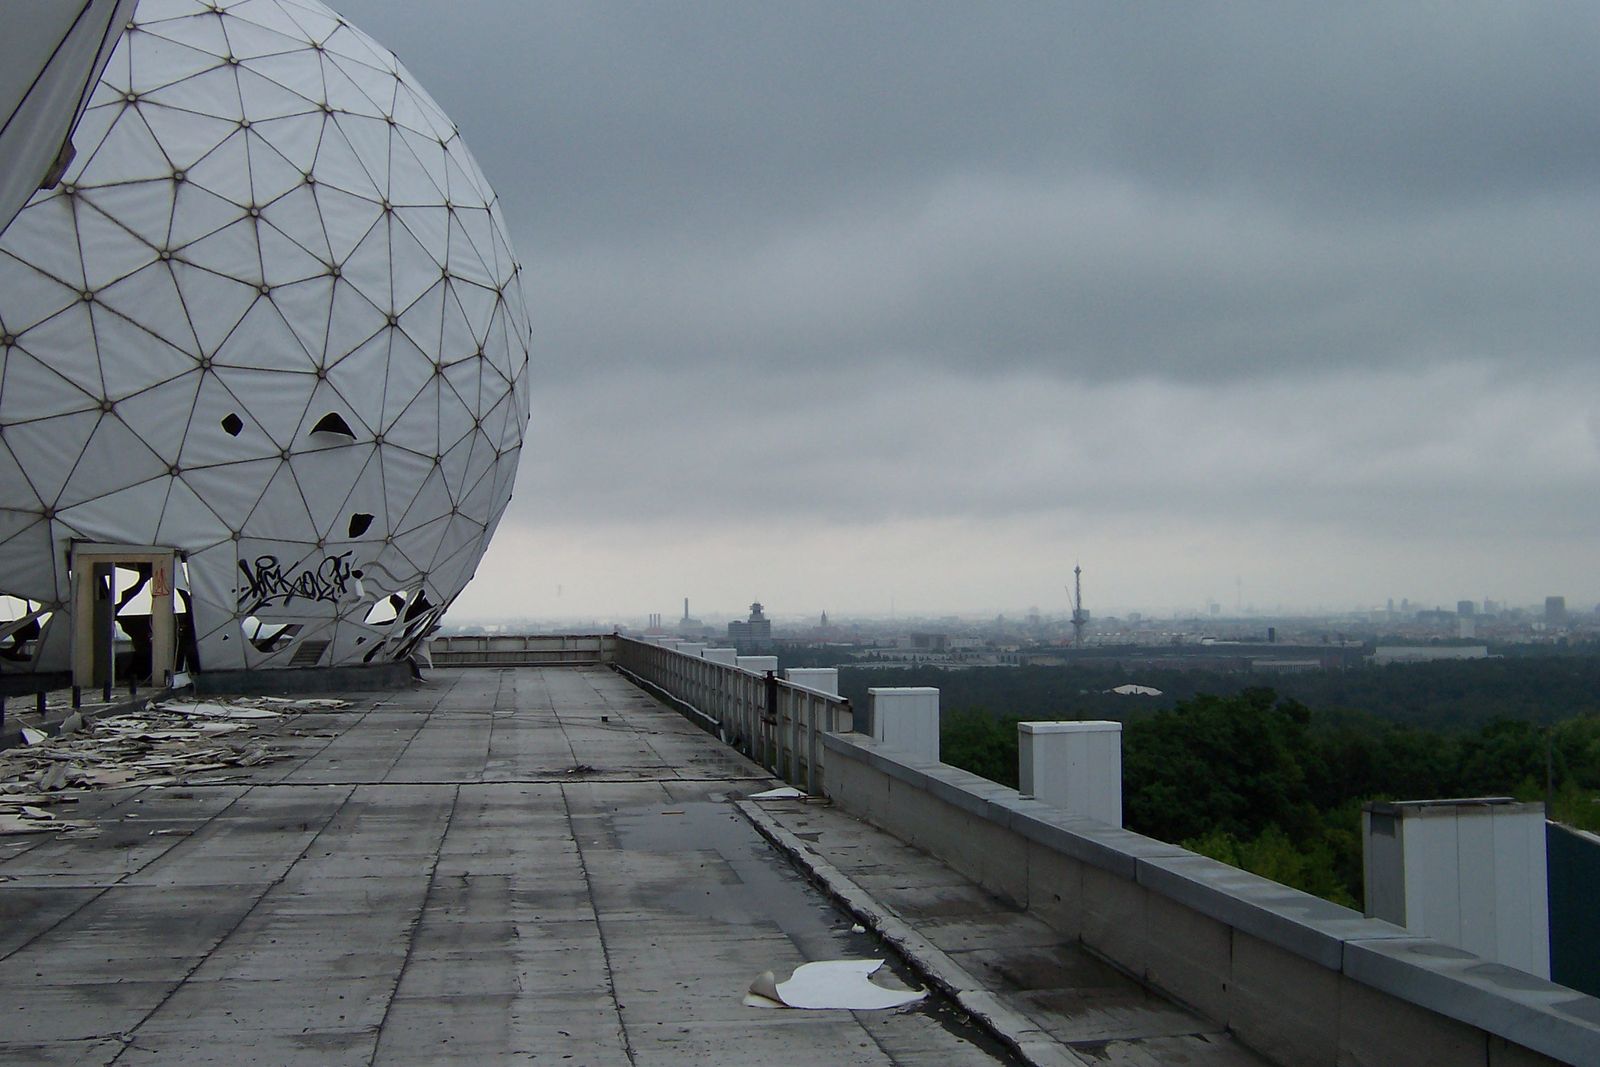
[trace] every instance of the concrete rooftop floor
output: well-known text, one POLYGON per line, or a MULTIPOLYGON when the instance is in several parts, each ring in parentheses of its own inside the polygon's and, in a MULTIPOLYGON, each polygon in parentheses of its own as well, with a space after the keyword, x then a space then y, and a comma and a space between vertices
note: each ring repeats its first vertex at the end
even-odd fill
POLYGON ((743 991, 761 970, 784 972, 809 959, 884 956, 881 946, 811 887, 728 800, 775 784, 757 768, 606 670, 568 669, 441 670, 413 691, 357 699, 348 711, 296 715, 277 726, 273 744, 293 755, 224 784, 117 789, 86 794, 69 817, 97 822, 99 837, 0 837, 0 1062, 7 1064, 821 1064, 990 1064, 1006 1058, 941 1000, 899 1013, 776 1011, 744 1007, 743 991))

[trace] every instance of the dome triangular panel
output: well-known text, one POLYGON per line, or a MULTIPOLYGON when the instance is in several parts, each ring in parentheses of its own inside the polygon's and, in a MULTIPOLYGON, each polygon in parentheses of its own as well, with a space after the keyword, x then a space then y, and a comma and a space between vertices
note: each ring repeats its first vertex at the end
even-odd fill
MULTIPOLYGON (((231 53, 237 59, 255 61, 267 57, 304 50, 303 34, 299 40, 296 35, 287 35, 278 29, 261 24, 250 18, 248 5, 243 11, 244 17, 231 17, 225 20, 223 27, 231 53)), ((241 74, 251 73, 247 67, 241 74)))
POLYGON ((236 123, 243 121, 244 115, 233 70, 219 57, 217 66, 201 73, 186 77, 149 92, 141 99, 173 109, 230 120, 236 123))
POLYGON ((228 539, 231 533, 226 524, 206 502, 200 498, 185 480, 180 478, 170 482, 170 488, 152 544, 187 545, 214 543, 228 539))
POLYGON ((96 343, 102 350, 116 355, 102 359, 103 398, 116 401, 195 370, 194 356, 175 347, 119 314, 105 307, 95 306, 93 314, 96 343))
POLYGON ((0 293, 0 329, 17 336, 31 327, 52 317, 82 299, 80 292, 16 259, 10 252, 0 250, 0 271, 6 278, 6 290, 0 293))
MULTIPOLYGON (((198 385, 192 411, 183 428, 184 439, 178 462, 183 469, 269 458, 276 460, 282 449, 257 420, 245 400, 235 395, 215 373, 208 371, 198 376, 198 385)), ((244 390, 259 383, 252 374, 240 372, 238 385, 244 390)))
POLYGON ((74 233, 75 227, 71 199, 59 190, 52 195, 36 196, 0 234, 0 246, 29 268, 42 273, 77 291, 83 290, 85 286, 81 260, 76 239, 62 241, 62 235, 74 233))
POLYGON ((87 205, 135 236, 147 246, 152 256, 168 246, 175 193, 174 183, 164 178, 154 181, 85 188, 78 193, 80 220, 87 205))
MULTIPOLYGON (((168 263, 156 261, 123 280, 100 291, 93 306, 97 324, 111 317, 110 313, 134 324, 169 347, 178 349, 192 359, 200 356, 199 344, 188 324, 186 307, 168 263)), ((112 348, 107 337, 103 336, 98 340, 106 352, 116 352, 115 358, 105 360, 107 386, 119 381, 117 395, 133 390, 126 380, 116 378, 112 372, 113 365, 128 360, 119 348, 112 348)), ((164 373, 152 380, 163 380, 171 374, 164 373)), ((146 378, 147 374, 141 369, 137 377, 146 378)))
MULTIPOLYGON (((436 378, 430 377, 417 393, 406 401, 397 415, 388 421, 384 431, 385 441, 430 457, 439 454, 442 429, 439 416, 439 389, 436 378)), ((394 408, 397 397, 392 394, 386 407, 394 408)))
POLYGON ((346 406, 365 429, 375 433, 383 426, 384 390, 372 385, 385 379, 389 360, 389 339, 386 333, 369 340, 341 358, 328 369, 327 379, 346 406))
POLYGON ((361 168, 382 199, 389 199, 389 150, 390 128, 383 118, 342 112, 332 115, 331 123, 337 130, 354 155, 361 168))
POLYGON ((327 268, 331 268, 335 262, 322 222, 317 213, 315 196, 310 186, 303 185, 262 208, 261 223, 274 229, 285 238, 315 257, 327 268))
POLYGON ((348 536, 350 517, 344 503, 373 456, 374 448, 370 442, 297 453, 290 460, 298 484, 306 489, 305 500, 312 517, 316 537, 325 541, 338 540, 348 536))
POLYGON ((215 53, 172 40, 167 37, 141 29, 125 35, 119 46, 128 53, 131 63, 127 81, 121 90, 125 93, 129 91, 141 96, 218 66, 220 61, 215 53))
POLYGON ((26 420, 97 405, 104 392, 92 322, 86 303, 78 303, 20 334, 7 362, 7 379, 0 395, 0 421, 26 420), (22 360, 30 356, 45 367, 37 372, 22 360), (61 389, 62 380, 72 383, 73 389, 61 389))
MULTIPOLYGON (((169 249, 176 254, 186 246, 249 216, 238 204, 186 181, 177 185, 169 249)), ((223 264, 231 269, 221 272, 225 274, 234 273, 231 262, 223 264)))
POLYGON ((10 595, 45 602, 56 602, 65 598, 69 591, 57 567, 50 523, 35 516, 35 521, 0 542, 0 574, 5 575, 2 588, 10 595))
POLYGON ((170 266, 187 314, 187 328, 194 331, 205 356, 213 355, 236 329, 247 312, 256 304, 260 295, 258 286, 198 268, 174 259, 170 266))
POLYGON ((248 159, 251 202, 258 207, 263 207, 305 184, 304 172, 281 154, 272 144, 262 137, 253 125, 246 139, 246 147, 248 159))
POLYGON ((278 309, 286 324, 293 332, 314 363, 320 364, 328 347, 327 337, 335 280, 324 274, 300 282, 276 285, 272 290, 271 299, 278 309))
POLYGON ((136 11, 136 21, 143 32, 196 49, 220 58, 228 54, 228 42, 220 20, 207 4, 181 5, 163 10, 163 6, 145 0, 136 11))
POLYGON ((393 271, 387 220, 383 219, 372 227, 343 261, 341 279, 386 315, 395 311, 393 296, 393 271))
POLYGON ((298 115, 286 117, 266 119, 253 123, 251 129, 256 136, 269 145, 304 176, 313 172, 322 138, 323 120, 298 115))
POLYGON ((380 228, 384 215, 380 204, 331 185, 319 179, 314 192, 333 259, 341 267, 355 249, 374 230, 380 228))
POLYGON ((241 403, 252 419, 280 450, 289 450, 294 444, 311 396, 317 385, 317 377, 309 369, 296 371, 230 366, 219 363, 212 367, 213 374, 241 403))
POLYGON ((130 106, 124 108, 86 162, 87 167, 114 169, 127 181, 156 179, 170 176, 172 168, 165 154, 137 108, 130 106))
POLYGON ((186 171, 186 180, 191 185, 208 191, 242 209, 252 203, 248 146, 249 132, 242 128, 220 143, 186 171))
MULTIPOLYGON (((263 295, 250 309, 230 336, 218 349, 213 358, 219 373, 227 374, 221 368, 254 368, 270 371, 283 370, 310 371, 319 360, 305 350, 299 339, 286 323, 279 308, 263 295)), ((288 383, 280 379, 273 379, 272 388, 286 388, 288 383)), ((276 403, 279 398, 269 393, 261 396, 269 403, 276 403)))
POLYGON ((288 463, 283 461, 270 480, 259 501, 247 520, 254 535, 261 540, 286 542, 295 547, 290 550, 299 553, 315 545, 318 535, 305 501, 304 494, 288 463))
POLYGON ((325 288, 331 289, 331 280, 326 263, 272 226, 258 222, 255 228, 255 236, 259 247, 265 283, 272 287, 275 300, 281 287, 314 279, 325 288))
POLYGON ((57 508, 66 508, 148 480, 165 477, 169 467, 145 444, 141 437, 112 415, 101 416, 79 459, 55 502, 57 508))
MULTIPOLYGON (((393 305, 398 312, 405 312, 426 293, 436 289, 442 291, 443 276, 441 267, 416 240, 405 227, 391 217, 389 229, 393 305)), ((431 303, 435 309, 433 337, 437 339, 438 299, 431 303)))
POLYGON ((231 517, 240 526, 245 525, 245 519, 255 508, 282 462, 275 458, 184 470, 183 479, 193 492, 219 515, 231 517))
POLYGON ((436 204, 423 207, 395 207, 394 219, 424 251, 430 261, 441 268, 448 258, 448 210, 436 204))
POLYGON ((157 544, 157 528, 167 499, 170 482, 164 479, 153 479, 63 508, 57 515, 58 521, 71 527, 80 537, 92 541, 115 543, 157 544))
MULTIPOLYGON (((180 465, 185 436, 203 377, 197 371, 191 372, 118 401, 113 414, 131 429, 135 427, 140 438, 166 465, 180 465)), ((114 372, 108 367, 108 376, 114 372)))
MULTIPOLYGON (((341 359, 343 354, 365 347, 375 339, 381 341, 387 350, 389 329, 386 316, 352 286, 341 279, 334 284, 328 336, 326 363, 331 366, 341 359)), ((370 388, 376 389, 381 377, 368 384, 370 388)))

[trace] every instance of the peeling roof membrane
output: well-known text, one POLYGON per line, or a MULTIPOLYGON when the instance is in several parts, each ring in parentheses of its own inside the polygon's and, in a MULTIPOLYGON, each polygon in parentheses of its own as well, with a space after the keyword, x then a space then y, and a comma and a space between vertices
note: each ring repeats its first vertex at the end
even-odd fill
POLYGON ((56 189, 37 193, 0 238, 0 593, 38 604, 42 623, 28 661, 5 669, 60 670, 67 666, 70 578, 63 563, 70 541, 169 546, 186 554, 188 600, 201 670, 348 664, 406 657, 470 579, 507 504, 527 424, 529 325, 517 264, 493 192, 450 121, 395 57, 316 0, 262 0, 221 6, 182 0, 142 0, 77 128, 77 157, 56 189))

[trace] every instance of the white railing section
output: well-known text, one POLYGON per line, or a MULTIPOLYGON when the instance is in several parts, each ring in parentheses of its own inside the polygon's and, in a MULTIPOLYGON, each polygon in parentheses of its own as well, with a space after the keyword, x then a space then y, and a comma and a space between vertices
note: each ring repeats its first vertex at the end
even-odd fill
POLYGON ((758 672, 711 660, 661 644, 616 637, 613 663, 621 672, 661 692, 683 705, 703 726, 789 784, 818 795, 823 791, 823 764, 827 757, 820 737, 831 732, 851 732, 854 718, 849 700, 782 680, 772 671, 758 672))

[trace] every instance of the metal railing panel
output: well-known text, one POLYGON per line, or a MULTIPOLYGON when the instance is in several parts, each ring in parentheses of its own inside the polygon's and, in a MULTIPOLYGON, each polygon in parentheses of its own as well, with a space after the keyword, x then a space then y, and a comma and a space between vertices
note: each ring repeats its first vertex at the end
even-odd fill
POLYGON ((616 636, 610 661, 627 674, 686 706, 698 720, 728 743, 783 781, 820 796, 827 750, 820 739, 827 732, 850 732, 854 716, 847 700, 790 683, 769 672, 758 673, 694 656, 658 644, 616 636))

